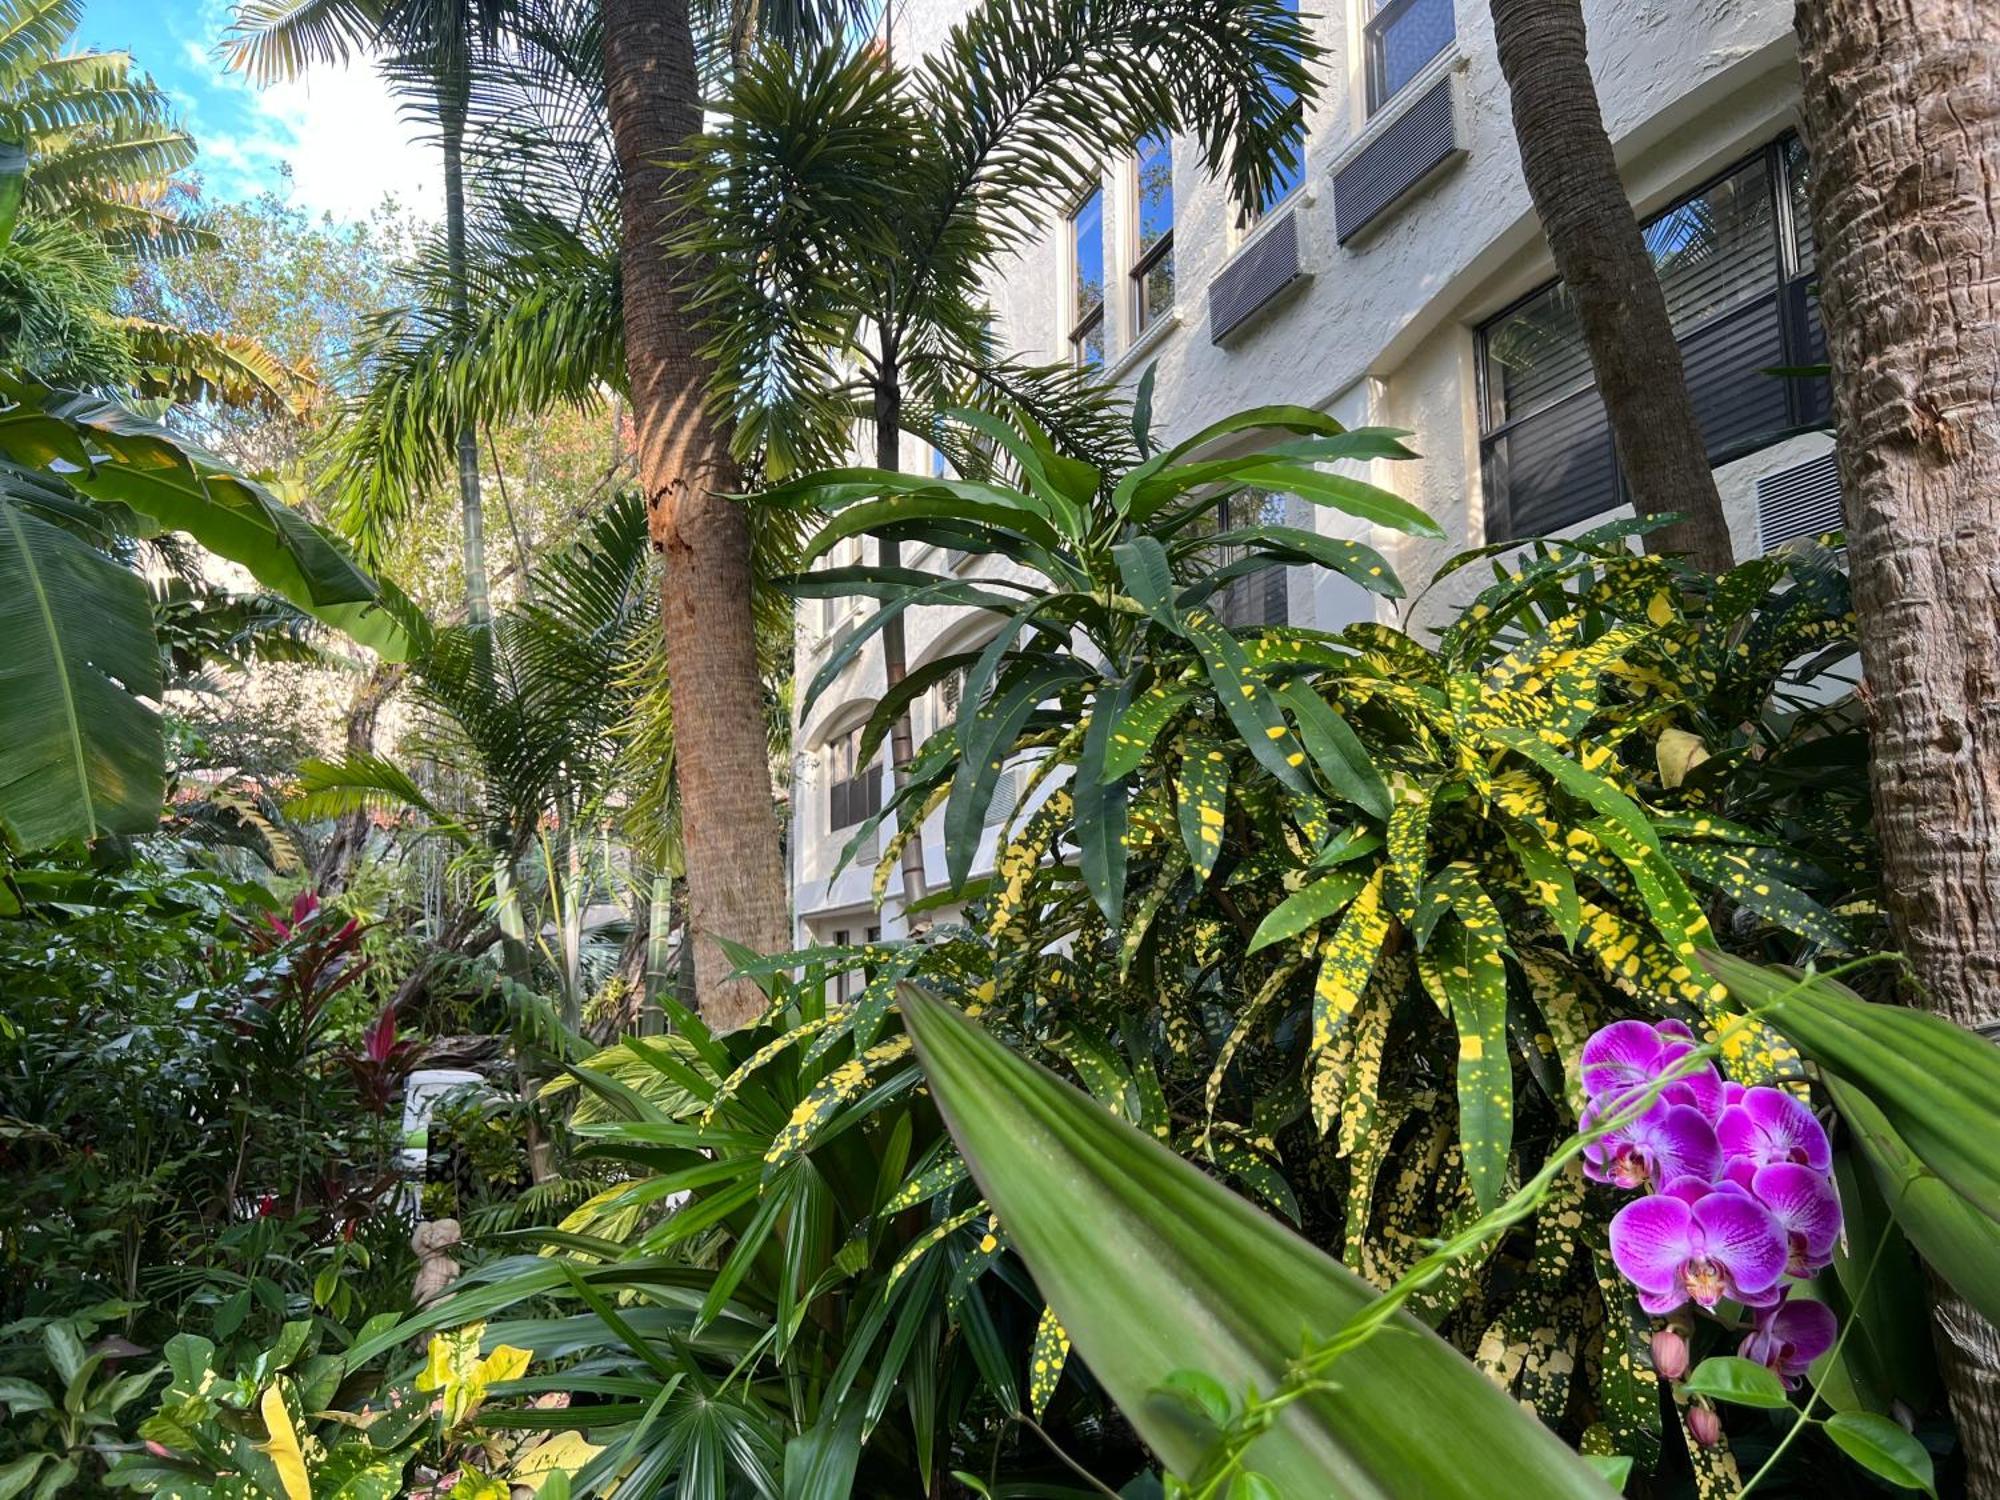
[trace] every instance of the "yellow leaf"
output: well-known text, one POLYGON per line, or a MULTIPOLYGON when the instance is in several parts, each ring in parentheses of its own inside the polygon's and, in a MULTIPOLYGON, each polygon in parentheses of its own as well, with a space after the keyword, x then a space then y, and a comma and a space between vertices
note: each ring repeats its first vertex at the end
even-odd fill
POLYGON ((1656 747, 1656 756, 1663 786, 1670 789, 1679 787, 1691 771, 1710 757, 1699 737, 1687 731, 1669 728, 1660 734, 1656 747))
POLYGON ((450 1492, 452 1500, 507 1500, 511 1492, 508 1484, 467 1466, 462 1468, 450 1492))
POLYGON ((260 1410, 270 1439, 257 1447, 270 1457, 279 1475, 287 1500, 312 1500, 312 1491, 306 1465, 296 1432, 278 1386, 274 1384, 265 1390, 260 1402, 260 1410))
POLYGON ((562 1471, 573 1475, 601 1451, 603 1447, 590 1443, 579 1431, 566 1431, 555 1435, 529 1449, 518 1457, 509 1476, 514 1484, 523 1485, 538 1494, 552 1471, 562 1471))
POLYGON ((502 1344, 496 1347, 480 1364, 479 1373, 484 1386, 522 1378, 532 1359, 532 1351, 502 1344))

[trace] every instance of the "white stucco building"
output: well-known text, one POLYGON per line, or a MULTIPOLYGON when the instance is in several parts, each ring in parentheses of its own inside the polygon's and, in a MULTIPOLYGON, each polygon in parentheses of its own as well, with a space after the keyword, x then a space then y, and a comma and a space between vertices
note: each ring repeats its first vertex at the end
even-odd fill
MULTIPOLYGON (((1097 191, 1051 210, 1049 232, 991 285, 998 338, 1026 358, 1100 361, 1110 377, 1131 383, 1156 362, 1155 428, 1169 442, 1235 409, 1275 401, 1317 406, 1344 422, 1410 428, 1419 463, 1373 463, 1368 477, 1422 506, 1448 530, 1446 544, 1373 534, 1336 513, 1291 501, 1287 521, 1369 541, 1388 557, 1414 595, 1449 553, 1496 540, 1575 529, 1620 509, 1616 466, 1582 341, 1560 291, 1524 184, 1485 0, 1329 0, 1311 23, 1326 51, 1323 93, 1307 113, 1303 167, 1248 228, 1190 151, 1150 142, 1133 158, 1106 162, 1097 191)), ((1799 88, 1790 5, 1782 0, 1585 0, 1594 77, 1625 181, 1656 257, 1740 558, 1839 522, 1829 436, 1808 429, 1826 419, 1825 383, 1763 373, 1823 359, 1809 288, 1812 252, 1796 127, 1799 88)), ((791 862, 800 939, 843 940, 902 930, 896 876, 881 914, 870 905, 871 858, 828 880, 840 848, 887 788, 887 746, 869 768, 853 765, 854 733, 884 689, 879 651, 867 650, 797 727, 791 862)), ((1229 601, 1239 620, 1338 628, 1362 617, 1398 620, 1397 608, 1337 577, 1293 569, 1229 601)), ((910 666, 976 645, 989 628, 968 613, 934 609, 908 622, 910 666)), ((963 0, 910 0, 895 16, 902 53, 935 47, 964 8, 963 0)), ((801 606, 797 669, 803 686, 856 601, 801 606)), ((1473 585, 1471 569, 1424 601, 1430 619, 1473 585)), ((932 882, 943 879, 943 842, 935 816, 925 839, 932 882)), ((922 472, 934 462, 927 444, 906 435, 902 468, 922 472)), ((945 711, 937 691, 915 713, 919 742, 945 711)), ((990 868, 992 826, 974 873, 990 868)), ((946 565, 920 549, 915 566, 946 565)), ((1008 810, 1004 783, 992 824, 1008 810)))

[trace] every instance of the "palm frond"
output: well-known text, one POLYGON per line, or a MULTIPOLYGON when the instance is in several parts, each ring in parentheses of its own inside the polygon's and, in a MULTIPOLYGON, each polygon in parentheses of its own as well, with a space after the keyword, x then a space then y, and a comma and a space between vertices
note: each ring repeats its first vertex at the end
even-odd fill
POLYGON ((0 91, 19 87, 20 81, 66 45, 82 22, 85 8, 84 0, 0 0, 0 91))
POLYGON ((474 845, 472 836, 462 823, 435 804, 409 774, 384 756, 358 753, 337 761, 310 759, 300 765, 294 794, 284 806, 287 816, 299 822, 338 817, 356 811, 415 811, 422 815, 427 825, 423 831, 441 834, 466 848, 474 845))
POLYGON ((241 335, 204 332, 127 315, 119 322, 136 366, 134 386, 142 394, 181 402, 207 403, 295 416, 303 414, 315 401, 320 388, 312 373, 288 366, 257 341, 241 335))
POLYGON ((260 87, 301 74, 316 63, 340 64, 366 52, 378 37, 385 7, 381 0, 241 0, 222 44, 230 66, 247 74, 260 87))

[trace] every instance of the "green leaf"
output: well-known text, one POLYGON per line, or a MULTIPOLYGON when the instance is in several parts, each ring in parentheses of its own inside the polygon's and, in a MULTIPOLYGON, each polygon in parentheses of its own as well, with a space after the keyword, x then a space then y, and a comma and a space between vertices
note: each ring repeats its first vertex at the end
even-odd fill
POLYGON ((1132 700, 1132 684, 1128 681, 1104 686, 1094 697, 1079 757, 1074 786, 1075 829, 1082 879, 1115 935, 1121 926, 1127 870, 1128 836, 1128 792, 1124 780, 1108 771, 1105 763, 1116 727, 1132 700))
POLYGON ((7 491, 17 481, 0 473, 0 641, 7 643, 0 655, 0 823, 30 849, 107 833, 143 834, 157 826, 164 798, 165 753, 158 716, 141 698, 159 699, 162 692, 150 601, 142 579, 16 503, 7 491))
POLYGON ((1281 464, 1260 466, 1244 478, 1251 487, 1273 493, 1292 495, 1402 533, 1438 540, 1446 537, 1443 528, 1422 510, 1393 493, 1372 484, 1316 468, 1281 464))
POLYGON ((1306 753, 1285 719, 1274 695, 1256 674, 1241 644, 1206 611, 1197 609, 1183 618, 1183 634, 1197 649, 1222 708, 1253 757, 1283 785, 1296 792, 1307 793, 1311 787, 1302 769, 1306 753))
POLYGON ((1460 923, 1437 934, 1419 959, 1419 972, 1443 994, 1458 1034, 1457 1085, 1460 1135, 1468 1183, 1482 1212, 1490 1211, 1503 1197, 1513 1124, 1512 1064, 1506 1037, 1507 988, 1502 949, 1506 931, 1489 900, 1477 916, 1460 906, 1460 923))
POLYGON ((7 1405, 15 1416, 25 1412, 51 1409, 53 1404, 48 1395, 41 1387, 26 1379, 15 1377, 0 1377, 0 1404, 7 1405))
MULTIPOLYGON (((1196 1368, 1230 1391, 1274 1390, 1304 1342, 1328 1339, 1377 1300, 1372 1288, 1242 1198, 1050 1074, 1001 1046, 951 1007, 906 986, 901 1004, 937 1102, 977 1182, 1088 1366, 1152 1449, 1177 1473, 1192 1474, 1207 1455, 1208 1435, 1183 1405, 1154 1394, 1174 1371, 1196 1368)), ((1245 1449, 1244 1463, 1287 1495, 1422 1494, 1433 1500, 1484 1500, 1492 1495, 1603 1496, 1606 1488, 1577 1456, 1446 1343, 1406 1313, 1396 1313, 1382 1332, 1341 1354, 1335 1389, 1318 1388, 1285 1408, 1245 1449)))
POLYGON ((1309 562, 1345 576, 1366 591, 1389 598, 1401 598, 1406 590, 1381 553, 1360 543, 1294 527, 1272 525, 1226 531, 1198 541, 1203 548, 1247 547, 1286 562, 1309 562))
POLYGON ((1871 1472, 1900 1487, 1934 1492, 1934 1470, 1932 1460, 1924 1446, 1898 1423, 1873 1413, 1836 1413, 1823 1423, 1827 1435, 1847 1454, 1871 1472))
POLYGON ((1212 872, 1220 852, 1226 819, 1229 780, 1226 753, 1211 741, 1190 737, 1182 742, 1174 786, 1177 815, 1184 845, 1198 880, 1205 881, 1212 872))
POLYGON ((1584 1454, 1584 1461, 1596 1470, 1612 1488, 1622 1493, 1629 1480, 1633 1467, 1633 1459, 1627 1454, 1584 1454))
POLYGON ((1919 1159, 1863 1089, 1834 1074, 1824 1073, 1821 1080, 1903 1232, 1925 1261, 1989 1321, 2000 1320, 2000 1227, 1970 1204, 1919 1159))
POLYGON ((1710 1356, 1695 1367, 1683 1385, 1684 1392, 1732 1404, 1771 1409, 1783 1409, 1791 1404, 1779 1377, 1764 1365, 1737 1356, 1710 1356))
POLYGON ((1266 916, 1256 929, 1247 951, 1252 953, 1316 926, 1346 905, 1369 878, 1362 872, 1343 871, 1312 882, 1294 893, 1266 916))
POLYGON ((1193 688, 1156 685, 1138 698, 1114 726, 1111 743, 1104 757, 1103 773, 1109 777, 1123 777, 1138 768, 1166 723, 1178 709, 1195 697, 1193 688))
POLYGON ((1282 1493, 1267 1477, 1253 1471, 1239 1472, 1232 1481, 1228 1494, 1228 1500, 1284 1500, 1282 1493))
POLYGON ((1921 1167, 1941 1179, 1973 1209, 2000 1226, 2000 1162, 1991 1145, 2000 1135, 2000 1048, 1947 1020, 1909 1007, 1871 1003, 1823 975, 1803 982, 1730 955, 1704 952, 1703 959, 1734 996, 1784 1033, 1812 1061, 1843 1079, 1870 1101, 1921 1167))
POLYGON ((11 1500, 25 1491, 34 1481, 37 1472, 42 1464, 50 1455, 37 1453, 15 1459, 0 1467, 0 1500, 11 1500))
POLYGON ((1342 716, 1304 681, 1294 680, 1276 691, 1280 703, 1292 713, 1307 751, 1335 794, 1381 820, 1388 820, 1392 804, 1388 787, 1364 745, 1342 716))
POLYGON ((25 191, 28 154, 26 145, 19 140, 0 141, 0 246, 12 239, 25 191))
POLYGON ((1520 754, 1548 772, 1560 786, 1618 824, 1640 844, 1658 850, 1659 838, 1640 808, 1619 789, 1563 752, 1559 746, 1550 744, 1535 730, 1507 726, 1479 725, 1479 734, 1520 754))
POLYGON ((1211 1376, 1199 1370, 1179 1369, 1171 1372, 1161 1381, 1158 1390, 1186 1404, 1195 1412, 1219 1428, 1228 1422, 1234 1407, 1230 1392, 1211 1376))

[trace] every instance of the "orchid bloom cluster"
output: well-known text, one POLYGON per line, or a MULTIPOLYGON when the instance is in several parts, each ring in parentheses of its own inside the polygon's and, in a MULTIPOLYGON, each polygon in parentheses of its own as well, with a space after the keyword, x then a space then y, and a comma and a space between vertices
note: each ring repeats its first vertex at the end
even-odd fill
MULTIPOLYGON (((1691 1303, 1706 1312, 1726 1297, 1751 1310, 1754 1325, 1738 1351, 1797 1387, 1808 1366, 1835 1342, 1835 1316, 1822 1302, 1789 1299, 1787 1279, 1810 1277, 1829 1264, 1842 1230, 1842 1215, 1831 1173, 1831 1147, 1822 1125, 1802 1101, 1782 1089, 1726 1081, 1708 1061, 1686 1065, 1695 1044, 1691 1031, 1679 1023, 1625 1020, 1601 1028, 1584 1046, 1581 1071, 1587 1100, 1582 1127, 1625 1113, 1665 1075, 1675 1074, 1638 1116, 1584 1148, 1583 1171, 1594 1180, 1647 1194, 1618 1211, 1608 1231, 1613 1259, 1650 1315, 1671 1315, 1691 1303)), ((1685 1372, 1684 1344, 1677 1351, 1682 1369, 1661 1369, 1671 1379, 1685 1372)))

